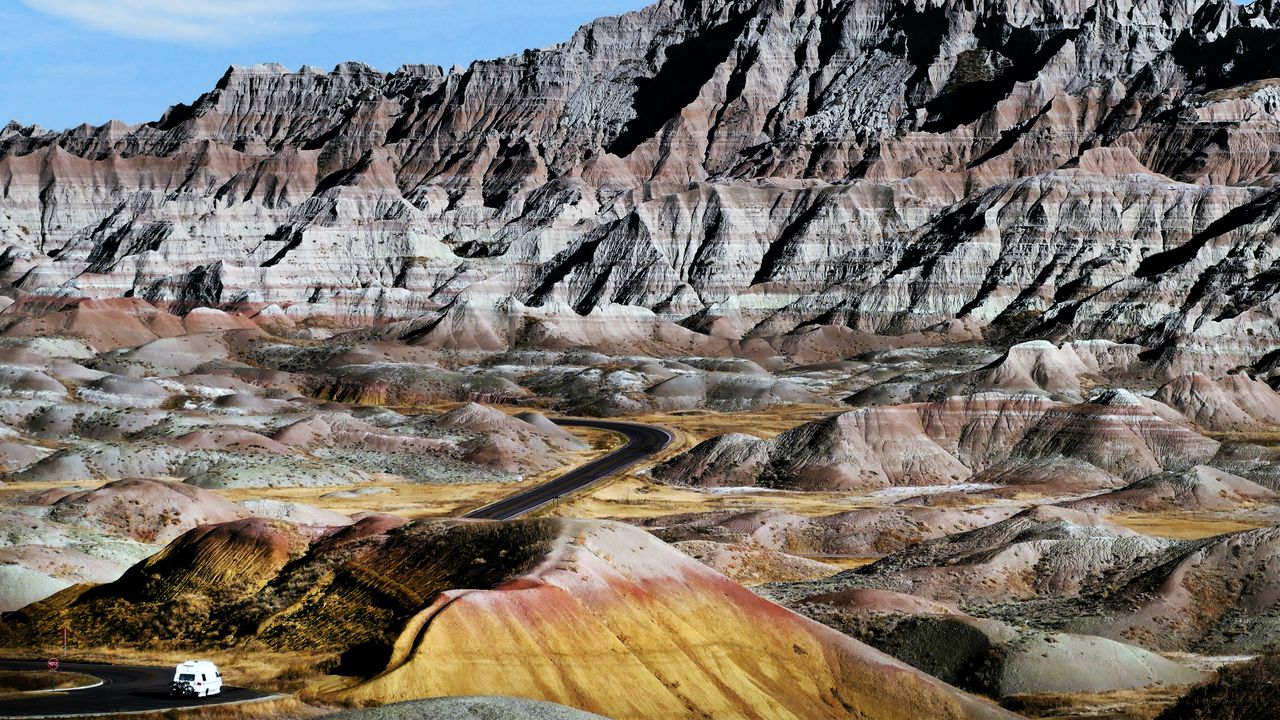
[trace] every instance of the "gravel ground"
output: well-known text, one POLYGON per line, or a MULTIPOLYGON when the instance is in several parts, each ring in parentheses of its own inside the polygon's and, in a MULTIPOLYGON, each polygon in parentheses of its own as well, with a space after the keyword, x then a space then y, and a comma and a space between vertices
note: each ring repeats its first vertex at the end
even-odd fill
POLYGON ((495 697, 448 697, 398 703, 375 708, 349 711, 327 716, 331 720, 602 720, 603 716, 585 712, 556 704, 517 698, 495 697))

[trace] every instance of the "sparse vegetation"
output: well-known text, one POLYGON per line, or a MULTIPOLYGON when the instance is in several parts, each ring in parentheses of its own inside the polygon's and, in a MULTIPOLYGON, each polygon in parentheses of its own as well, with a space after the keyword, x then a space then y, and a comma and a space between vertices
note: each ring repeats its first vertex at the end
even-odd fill
POLYGON ((1229 533, 1269 526, 1267 522, 1259 520, 1244 520, 1214 515, 1186 513, 1123 513, 1109 516, 1110 519, 1120 525, 1148 535, 1178 539, 1201 539, 1229 533))
MULTIPOLYGON (((335 653, 302 651, 280 652, 250 645, 232 649, 203 647, 198 650, 200 658, 212 660, 224 674, 227 683, 232 686, 253 688, 269 692, 296 693, 334 669, 339 661, 335 653)), ((166 667, 191 659, 193 648, 142 648, 130 643, 104 647, 73 648, 63 660, 67 662, 83 662, 166 667)), ((29 648, 0 648, 0 654, 14 656, 29 654, 29 648)), ((51 673, 34 673, 41 676, 51 673)))
POLYGON ((38 692, 81 687, 93 684, 98 680, 90 676, 76 673, 39 671, 10 671, 0 670, 0 699, 9 694, 38 692))
POLYGON ((1219 670, 1215 678, 1194 688, 1159 716, 1159 720, 1258 720, 1275 717, 1280 704, 1280 654, 1267 654, 1245 663, 1230 665, 1219 670))
POLYGON ((1219 102, 1246 98, 1262 90, 1280 85, 1280 78, 1266 78, 1230 87, 1223 88, 1205 93, 1196 97, 1194 101, 1207 103, 1212 102, 1219 102))
POLYGON ((1185 687, 1172 687, 1155 686, 1138 690, 1126 690, 1095 694, 1055 694, 1049 693, 1018 696, 1007 700, 1002 704, 1009 709, 1026 717, 1049 720, 1067 720, 1073 718, 1087 718, 1091 720, 1153 720, 1182 694, 1187 691, 1185 687))

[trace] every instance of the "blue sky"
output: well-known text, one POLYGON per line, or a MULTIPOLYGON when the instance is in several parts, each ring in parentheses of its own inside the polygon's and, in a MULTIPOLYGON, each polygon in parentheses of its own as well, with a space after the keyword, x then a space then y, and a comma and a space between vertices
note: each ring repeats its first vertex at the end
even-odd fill
POLYGON ((6 28, 0 48, 0 125, 11 118, 56 129, 117 119, 132 123, 157 119, 170 104, 191 101, 213 86, 229 65, 278 62, 294 69, 306 63, 328 69, 345 60, 360 60, 387 72, 405 63, 461 64, 566 40, 578 26, 598 16, 623 13, 646 5, 648 0, 3 0, 0 4, 0 27, 6 28))

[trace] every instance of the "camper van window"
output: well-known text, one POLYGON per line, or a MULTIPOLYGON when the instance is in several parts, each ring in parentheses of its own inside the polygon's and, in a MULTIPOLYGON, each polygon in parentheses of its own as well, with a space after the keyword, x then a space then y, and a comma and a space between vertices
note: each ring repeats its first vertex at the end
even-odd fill
POLYGON ((191 681, 195 679, 194 674, 179 674, 179 681, 191 681))
POLYGON ((207 679, 206 675, 202 674, 201 676, 201 680, 203 681, 207 680, 207 679))

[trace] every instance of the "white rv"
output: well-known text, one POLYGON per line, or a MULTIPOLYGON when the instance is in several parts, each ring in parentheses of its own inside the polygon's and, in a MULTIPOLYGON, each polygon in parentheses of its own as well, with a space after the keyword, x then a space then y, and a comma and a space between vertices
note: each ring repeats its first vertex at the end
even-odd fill
POLYGON ((221 674, 212 662, 206 661, 189 660, 176 666, 175 673, 170 688, 170 694, 174 696, 201 697, 215 695, 221 693, 223 682, 221 674))

